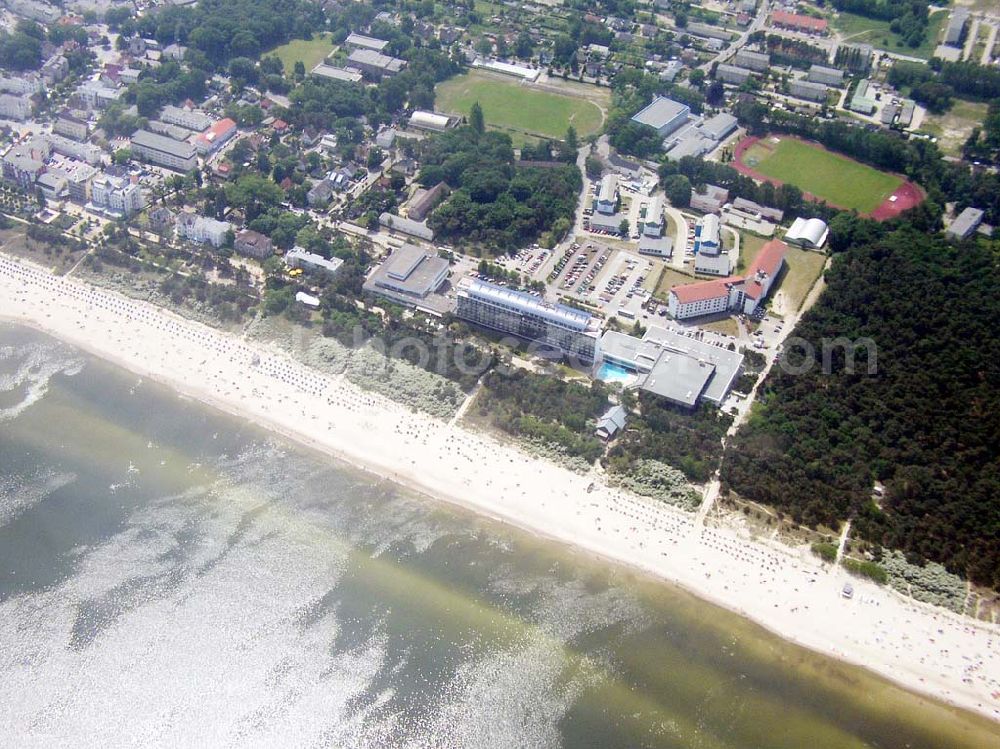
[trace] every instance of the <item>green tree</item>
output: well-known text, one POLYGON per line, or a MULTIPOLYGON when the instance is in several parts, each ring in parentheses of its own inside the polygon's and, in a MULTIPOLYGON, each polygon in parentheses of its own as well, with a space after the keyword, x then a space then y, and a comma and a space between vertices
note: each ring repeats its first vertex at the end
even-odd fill
POLYGON ((578 137, 576 129, 571 124, 567 130, 565 140, 567 149, 574 153, 579 148, 578 137))
POLYGON ((469 124, 475 132, 482 134, 485 130, 484 114, 480 104, 477 100, 471 108, 470 113, 469 124))

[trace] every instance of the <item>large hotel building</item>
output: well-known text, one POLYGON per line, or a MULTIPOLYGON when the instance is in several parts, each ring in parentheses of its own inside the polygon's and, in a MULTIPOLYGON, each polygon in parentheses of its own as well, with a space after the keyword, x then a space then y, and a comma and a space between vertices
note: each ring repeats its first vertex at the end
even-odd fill
POLYGON ((564 305, 548 303, 536 296, 478 280, 466 280, 458 288, 456 316, 474 324, 509 334, 559 350, 562 354, 579 359, 581 363, 590 364, 595 360, 599 331, 598 321, 590 314, 564 305))

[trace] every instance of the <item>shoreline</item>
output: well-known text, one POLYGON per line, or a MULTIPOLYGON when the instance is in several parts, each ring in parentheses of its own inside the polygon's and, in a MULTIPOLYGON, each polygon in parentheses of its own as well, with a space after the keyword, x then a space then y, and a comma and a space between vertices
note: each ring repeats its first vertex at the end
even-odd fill
POLYGON ((491 437, 427 416, 349 383, 341 376, 325 376, 266 346, 247 342, 154 306, 71 279, 59 278, 31 263, 0 256, 0 319, 38 329, 100 358, 171 387, 176 392, 253 423, 380 478, 398 483, 435 501, 443 501, 666 582, 747 619, 791 643, 868 670, 908 690, 1000 722, 1000 628, 907 599, 896 592, 850 576, 840 568, 827 569, 806 549, 755 541, 729 528, 701 527, 692 514, 597 483, 592 494, 585 491, 592 478, 530 456, 491 437), (856 588, 853 600, 843 599, 839 592, 847 580, 856 588))

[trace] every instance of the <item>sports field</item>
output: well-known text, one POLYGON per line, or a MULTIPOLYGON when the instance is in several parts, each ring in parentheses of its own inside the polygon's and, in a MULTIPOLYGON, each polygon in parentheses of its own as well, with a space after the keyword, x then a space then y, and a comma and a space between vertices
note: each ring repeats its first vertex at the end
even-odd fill
POLYGON ((904 181, 901 177, 879 171, 842 155, 827 151, 818 145, 786 137, 769 137, 753 143, 744 150, 738 149, 737 161, 750 172, 778 182, 793 184, 816 198, 845 209, 855 209, 863 213, 870 213, 886 200, 904 181))
POLYGON ((486 123, 494 128, 556 139, 564 137, 568 127, 572 124, 581 138, 597 132, 602 125, 602 113, 599 106, 585 98, 563 95, 525 85, 514 79, 507 79, 475 71, 453 78, 438 85, 436 92, 436 110, 450 114, 467 115, 476 100, 481 105, 486 123))
POLYGON ((312 40, 293 39, 288 43, 275 48, 263 54, 277 56, 282 62, 286 74, 292 74, 296 61, 302 61, 307 72, 330 54, 334 48, 328 32, 314 35, 312 40))

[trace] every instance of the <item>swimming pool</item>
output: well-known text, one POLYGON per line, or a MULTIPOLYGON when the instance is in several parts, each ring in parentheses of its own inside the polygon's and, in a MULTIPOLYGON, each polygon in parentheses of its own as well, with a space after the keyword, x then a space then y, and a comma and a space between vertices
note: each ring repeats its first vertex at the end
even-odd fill
POLYGON ((628 386, 632 384, 636 381, 636 375, 623 367, 609 362, 604 362, 599 369, 597 373, 597 378, 602 381, 612 383, 620 383, 624 386, 628 386))

